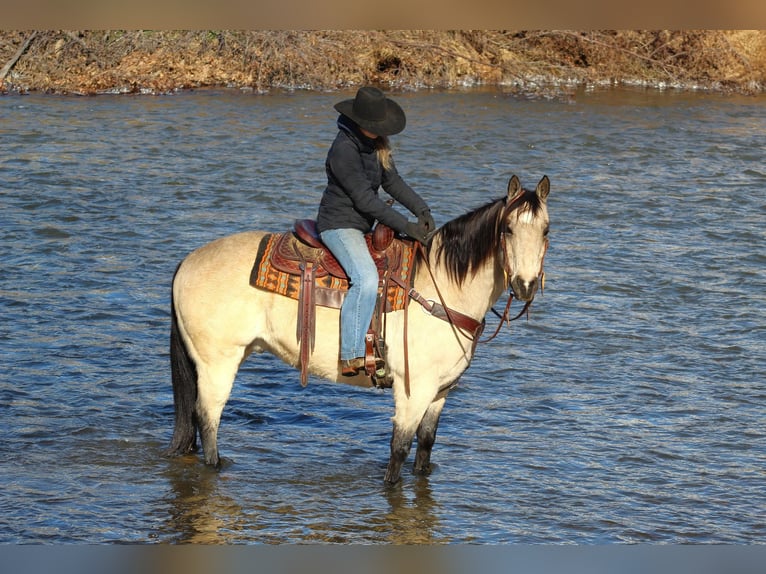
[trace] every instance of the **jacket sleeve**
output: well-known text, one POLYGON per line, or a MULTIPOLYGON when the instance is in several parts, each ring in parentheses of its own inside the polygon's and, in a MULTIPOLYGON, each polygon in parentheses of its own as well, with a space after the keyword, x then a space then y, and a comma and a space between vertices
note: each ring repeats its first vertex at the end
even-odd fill
POLYGON ((328 158, 329 167, 336 180, 351 200, 356 210, 363 214, 374 218, 390 227, 396 231, 403 232, 408 219, 384 202, 373 189, 364 169, 362 161, 357 151, 349 146, 339 146, 328 158))
POLYGON ((409 211, 415 215, 420 215, 430 209, 426 203, 403 179, 399 174, 392 159, 391 168, 384 171, 382 185, 384 190, 396 200, 406 207, 409 211))

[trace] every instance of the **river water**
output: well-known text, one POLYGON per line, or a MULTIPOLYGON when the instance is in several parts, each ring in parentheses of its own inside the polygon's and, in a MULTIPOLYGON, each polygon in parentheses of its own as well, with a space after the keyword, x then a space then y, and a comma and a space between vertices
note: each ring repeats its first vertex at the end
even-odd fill
POLYGON ((250 359, 241 369, 223 419, 219 445, 226 462, 221 473, 205 468, 196 457, 168 460, 160 456, 172 432, 172 396, 168 363, 169 285, 176 265, 190 250, 220 236, 249 229, 283 230, 297 217, 313 217, 322 190, 324 156, 335 132, 333 103, 351 94, 298 92, 257 95, 219 90, 163 96, 62 97, 38 95, 0 97, 0 160, 2 264, 0 268, 0 409, 4 426, 0 455, 0 543, 106 543, 195 542, 222 543, 766 543, 766 163, 766 102, 765 98, 637 90, 579 91, 560 97, 525 97, 493 90, 419 91, 397 95, 408 114, 408 129, 393 138, 399 171, 431 205, 438 225, 501 195, 514 172, 530 187, 545 173, 550 177, 551 246, 546 259, 547 284, 528 317, 482 347, 445 407, 433 456, 434 474, 424 479, 405 471, 399 488, 383 488, 393 407, 390 391, 364 390, 314 380, 302 390, 296 373, 268 355, 250 359))

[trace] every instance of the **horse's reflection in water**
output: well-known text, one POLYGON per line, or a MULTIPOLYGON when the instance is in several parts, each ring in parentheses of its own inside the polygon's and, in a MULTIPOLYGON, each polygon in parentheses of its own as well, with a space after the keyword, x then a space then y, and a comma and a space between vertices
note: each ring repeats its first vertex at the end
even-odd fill
POLYGON ((228 544, 241 541, 240 533, 248 529, 248 521, 241 506, 223 492, 220 486, 220 474, 208 467, 198 465, 192 456, 176 459, 168 466, 167 475, 170 485, 170 495, 167 501, 169 505, 167 521, 164 527, 172 542, 195 544, 228 544))
POLYGON ((408 544, 427 545, 439 543, 449 543, 449 539, 439 534, 438 504, 433 496, 428 477, 417 477, 412 483, 411 487, 412 493, 407 493, 401 488, 384 490, 390 509, 383 518, 382 525, 388 533, 387 542, 393 544, 408 544))
MULTIPOLYGON (((295 488, 307 495, 304 504, 296 500, 294 506, 286 502, 278 508, 255 503, 246 509, 227 493, 226 483, 214 469, 196 464, 193 456, 175 458, 169 465, 165 473, 169 483, 165 522, 159 531, 162 541, 184 544, 297 543, 339 544, 414 544, 423 545, 445 543, 451 541, 440 533, 439 506, 433 496, 428 477, 416 477, 407 488, 382 488, 370 477, 362 479, 367 484, 348 484, 351 478, 336 478, 323 481, 317 477, 289 480, 286 495, 295 488), (366 489, 370 492, 370 504, 362 504, 359 513, 334 513, 333 509, 343 507, 348 491, 366 489), (320 494, 323 498, 318 505, 316 499, 320 494)), ((274 490, 266 498, 274 499, 274 490)))

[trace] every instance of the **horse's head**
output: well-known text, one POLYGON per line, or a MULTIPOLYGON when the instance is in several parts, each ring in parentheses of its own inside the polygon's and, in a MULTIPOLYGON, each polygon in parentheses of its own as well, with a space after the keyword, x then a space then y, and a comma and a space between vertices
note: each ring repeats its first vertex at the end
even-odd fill
POLYGON ((548 176, 543 176, 534 191, 524 190, 517 176, 513 175, 509 181, 508 192, 501 222, 503 260, 506 276, 515 297, 524 302, 532 301, 543 280, 543 262, 548 243, 549 220, 547 206, 547 198, 550 188, 548 176))

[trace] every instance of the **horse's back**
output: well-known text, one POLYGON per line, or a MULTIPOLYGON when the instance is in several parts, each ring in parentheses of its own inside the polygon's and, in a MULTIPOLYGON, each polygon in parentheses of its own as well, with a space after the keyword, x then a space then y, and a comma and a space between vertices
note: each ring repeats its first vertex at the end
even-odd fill
POLYGON ((246 231, 217 239, 194 250, 181 262, 173 282, 173 291, 177 306, 182 305, 189 309, 194 306, 210 311, 209 307, 215 304, 233 306, 253 291, 249 284, 249 274, 256 258, 261 239, 269 233, 261 231, 246 231))
POLYGON ((182 263, 182 266, 192 265, 193 266, 218 265, 223 259, 231 264, 236 262, 247 261, 251 264, 256 254, 261 241, 268 233, 263 231, 246 231, 219 238, 196 249, 189 254, 182 263))

